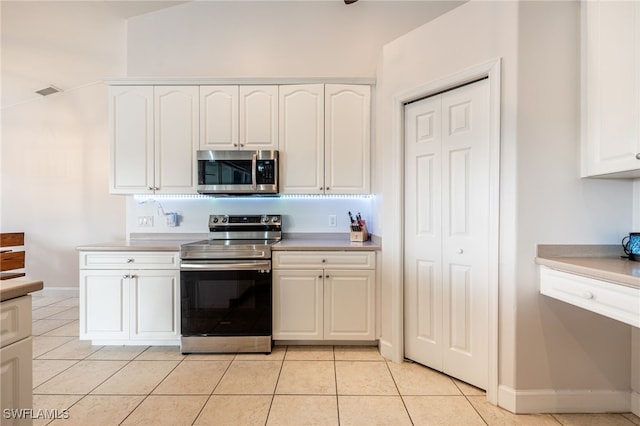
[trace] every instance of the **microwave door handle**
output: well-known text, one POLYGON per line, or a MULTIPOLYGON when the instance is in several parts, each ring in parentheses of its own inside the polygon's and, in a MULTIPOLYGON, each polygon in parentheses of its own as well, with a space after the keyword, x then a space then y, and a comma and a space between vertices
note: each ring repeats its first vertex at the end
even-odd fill
POLYGON ((253 190, 257 190, 257 153, 254 152, 252 155, 252 182, 253 190))

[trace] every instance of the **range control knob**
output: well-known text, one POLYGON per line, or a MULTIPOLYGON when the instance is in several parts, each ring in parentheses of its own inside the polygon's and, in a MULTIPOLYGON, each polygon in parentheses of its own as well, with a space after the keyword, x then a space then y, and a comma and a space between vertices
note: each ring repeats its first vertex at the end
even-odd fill
POLYGON ((218 223, 219 220, 218 217, 214 217, 212 221, 214 223, 218 223))
POLYGON ((263 224, 267 224, 269 221, 269 217, 267 215, 263 215, 265 216, 262 216, 261 221, 263 224))
POLYGON ((227 223, 228 221, 228 217, 226 216, 222 218, 222 223, 227 223))
POLYGON ((275 223, 279 222, 279 218, 276 216, 275 215, 272 219, 272 222, 275 223))

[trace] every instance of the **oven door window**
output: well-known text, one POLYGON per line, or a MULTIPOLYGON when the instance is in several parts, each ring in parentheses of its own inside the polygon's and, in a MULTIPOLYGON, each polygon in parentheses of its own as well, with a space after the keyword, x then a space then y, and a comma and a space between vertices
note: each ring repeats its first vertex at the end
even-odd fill
POLYGON ((203 335, 216 336, 252 336, 271 335, 272 308, 271 274, 257 271, 181 271, 181 327, 183 336, 203 335))
POLYGON ((199 185, 252 185, 252 160, 198 160, 199 174, 199 185))

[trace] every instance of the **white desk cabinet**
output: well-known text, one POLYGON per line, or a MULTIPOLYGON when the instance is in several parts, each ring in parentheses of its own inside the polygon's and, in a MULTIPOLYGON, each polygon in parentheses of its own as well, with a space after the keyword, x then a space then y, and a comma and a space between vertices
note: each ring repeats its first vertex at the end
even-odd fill
POLYGON ((612 283, 575 274, 555 270, 544 266, 540 266, 540 292, 545 295, 636 327, 640 327, 640 289, 612 283))
POLYGON ((92 340, 96 344, 178 344, 180 335, 179 298, 179 254, 172 252, 80 252, 80 339, 92 340))
POLYGON ((339 252, 288 251, 273 253, 274 298, 273 315, 273 335, 275 340, 358 340, 371 341, 375 339, 375 252, 339 252))

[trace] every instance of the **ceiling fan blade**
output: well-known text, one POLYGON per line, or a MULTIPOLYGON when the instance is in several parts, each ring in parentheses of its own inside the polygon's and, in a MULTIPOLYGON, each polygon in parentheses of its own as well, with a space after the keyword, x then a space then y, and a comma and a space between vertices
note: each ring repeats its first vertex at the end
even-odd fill
POLYGON ((345 4, 349 5, 350 4, 354 3, 359 0, 344 0, 345 4))

